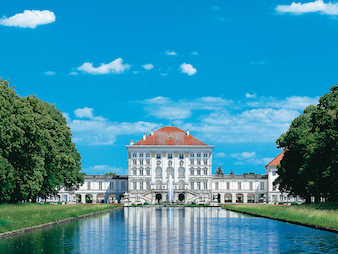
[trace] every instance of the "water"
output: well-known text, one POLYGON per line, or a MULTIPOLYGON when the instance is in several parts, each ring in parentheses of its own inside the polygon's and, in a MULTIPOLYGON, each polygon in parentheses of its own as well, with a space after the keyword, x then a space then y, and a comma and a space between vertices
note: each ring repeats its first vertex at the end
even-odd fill
POLYGON ((262 218, 251 217, 217 208, 210 208, 174 207, 170 208, 160 207, 130 207, 123 210, 44 229, 23 234, 0 240, 0 253, 129 253, 241 253, 317 253, 321 252, 332 253, 338 253, 338 234, 262 218))
POLYGON ((168 201, 172 203, 174 200, 173 201, 174 193, 174 188, 171 174, 169 177, 168 186, 168 201))

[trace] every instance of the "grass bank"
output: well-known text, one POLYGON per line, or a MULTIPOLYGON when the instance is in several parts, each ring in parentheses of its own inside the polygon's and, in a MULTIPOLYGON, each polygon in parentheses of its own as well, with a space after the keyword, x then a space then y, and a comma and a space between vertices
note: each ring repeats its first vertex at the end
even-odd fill
POLYGON ((230 209, 228 210, 243 212, 267 217, 280 220, 287 221, 299 224, 303 224, 308 226, 317 227, 325 229, 329 229, 338 230, 338 204, 304 204, 302 205, 287 206, 279 205, 228 205, 223 208, 230 209))
POLYGON ((77 218, 82 215, 96 212, 100 212, 118 207, 119 205, 102 204, 94 205, 62 205, 40 204, 36 204, 27 203, 23 204, 10 205, 8 204, 0 205, 0 233, 2 233, 19 229, 40 225, 51 222, 56 222, 65 219, 73 217, 77 218))

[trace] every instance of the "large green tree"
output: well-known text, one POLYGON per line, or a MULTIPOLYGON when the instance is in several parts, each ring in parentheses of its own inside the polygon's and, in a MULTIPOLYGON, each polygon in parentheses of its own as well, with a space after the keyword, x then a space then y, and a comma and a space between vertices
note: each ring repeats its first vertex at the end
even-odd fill
POLYGON ((34 201, 37 196, 43 197, 57 193, 58 187, 63 186, 71 189, 76 188, 85 181, 81 172, 81 157, 71 140, 71 133, 66 121, 61 112, 52 105, 42 101, 34 96, 30 96, 22 98, 15 93, 14 89, 9 87, 9 83, 0 79, 0 203, 26 201, 30 199, 34 201))
POLYGON ((310 106, 305 109, 302 115, 293 120, 288 131, 279 138, 276 142, 278 147, 283 148, 285 152, 277 171, 279 176, 276 182, 279 186, 281 190, 288 192, 293 195, 299 195, 305 197, 308 203, 313 196, 317 202, 322 198, 332 201, 338 201, 338 117, 338 85, 330 88, 330 92, 321 97, 317 106, 310 106))

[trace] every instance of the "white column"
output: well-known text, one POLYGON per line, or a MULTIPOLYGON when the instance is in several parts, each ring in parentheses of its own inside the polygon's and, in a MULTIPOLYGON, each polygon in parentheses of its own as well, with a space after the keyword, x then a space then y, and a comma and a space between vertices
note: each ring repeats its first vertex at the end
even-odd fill
POLYGON ((225 195, 226 194, 222 193, 220 195, 220 202, 221 204, 225 203, 225 195))
POLYGON ((96 203, 97 201, 97 194, 92 194, 93 196, 93 203, 96 203))
POLYGON ((236 203, 236 194, 234 193, 232 193, 232 203, 236 203))
POLYGON ((86 203, 86 198, 85 200, 86 194, 81 194, 81 203, 84 204, 86 203))
POLYGON ((243 203, 248 203, 247 194, 248 193, 243 193, 243 203))

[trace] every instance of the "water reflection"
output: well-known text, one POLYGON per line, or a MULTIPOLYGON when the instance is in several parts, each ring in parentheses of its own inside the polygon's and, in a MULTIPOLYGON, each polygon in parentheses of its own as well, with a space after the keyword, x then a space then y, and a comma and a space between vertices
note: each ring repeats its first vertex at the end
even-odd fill
POLYGON ((261 218, 251 217, 217 208, 149 207, 130 207, 119 211, 95 217, 77 221, 0 240, 0 253, 96 253, 100 252, 105 253, 210 253, 224 252, 279 253, 288 253, 292 252, 301 253, 316 253, 321 252, 338 253, 338 239, 337 234, 261 218))

